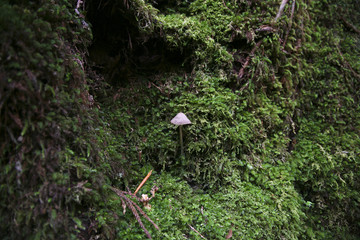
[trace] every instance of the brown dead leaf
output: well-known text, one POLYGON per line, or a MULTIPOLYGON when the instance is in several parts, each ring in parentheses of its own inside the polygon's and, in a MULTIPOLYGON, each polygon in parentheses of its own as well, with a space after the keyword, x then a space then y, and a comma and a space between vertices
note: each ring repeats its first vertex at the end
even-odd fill
POLYGON ((229 232, 226 237, 226 239, 230 239, 232 236, 232 228, 230 228, 229 232))

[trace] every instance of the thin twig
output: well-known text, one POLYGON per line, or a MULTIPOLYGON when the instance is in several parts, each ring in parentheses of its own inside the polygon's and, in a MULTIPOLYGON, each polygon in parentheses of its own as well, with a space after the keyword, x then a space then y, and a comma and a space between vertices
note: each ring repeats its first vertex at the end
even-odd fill
POLYGON ((127 203, 127 206, 132 210, 133 214, 141 227, 145 233, 148 238, 151 239, 152 239, 152 238, 150 234, 146 228, 145 227, 140 218, 140 217, 133 204, 135 204, 132 201, 125 197, 126 198, 124 198, 127 203))
POLYGON ((156 226, 158 225, 154 223, 141 208, 135 203, 132 204, 137 208, 137 209, 149 222, 153 224, 154 227, 158 230, 160 230, 158 226, 156 226))
POLYGON ((152 239, 151 235, 150 234, 142 222, 139 214, 138 211, 151 223, 152 223, 157 230, 159 230, 159 228, 147 215, 137 204, 127 197, 124 195, 127 194, 131 196, 133 196, 137 197, 135 195, 128 192, 122 191, 116 188, 112 187, 109 188, 116 193, 120 198, 122 202, 123 212, 124 214, 125 212, 124 201, 125 203, 125 205, 129 207, 131 210, 136 219, 148 238, 151 239, 152 239))
POLYGON ((128 39, 129 45, 129 49, 133 50, 131 49, 133 49, 132 40, 129 32, 127 29, 128 39))
POLYGON ((77 5, 75 9, 76 14, 81 18, 81 20, 83 27, 89 29, 89 24, 85 21, 85 17, 79 10, 79 9, 83 3, 83 9, 85 6, 85 0, 78 0, 77 3, 77 5))
POLYGON ((134 194, 135 196, 136 194, 145 183, 148 179, 150 176, 152 172, 152 169, 143 180, 135 191, 134 194))
POLYGON ((199 233, 196 229, 189 224, 188 225, 189 227, 201 237, 201 238, 206 239, 203 235, 199 233))
POLYGON ((355 26, 350 23, 342 16, 340 16, 340 17, 347 27, 351 28, 353 31, 359 34, 360 34, 360 30, 355 27, 355 26))
POLYGON ((163 92, 163 90, 158 86, 152 82, 148 82, 150 83, 150 85, 149 89, 151 86, 152 85, 158 89, 162 94, 163 92))
POLYGON ((283 47, 285 46, 288 36, 292 26, 293 16, 294 16, 295 4, 295 0, 293 0, 292 3, 291 15, 288 29, 283 43, 283 47))
POLYGON ((261 39, 254 47, 251 51, 249 55, 248 55, 244 64, 240 70, 238 74, 238 84, 239 82, 239 81, 244 75, 245 68, 250 64, 250 61, 253 56, 254 55, 257 48, 261 45, 262 41, 261 39))
POLYGON ((225 8, 226 8, 230 11, 232 10, 228 8, 225 3, 224 0, 222 0, 222 2, 225 8))
POLYGON ((82 0, 78 0, 77 3, 76 9, 78 9, 82 6, 80 5, 84 2, 82 0))
POLYGON ((359 74, 356 72, 355 71, 347 61, 346 59, 340 50, 340 47, 337 45, 336 45, 338 52, 342 58, 342 59, 347 67, 348 67, 353 74, 356 78, 360 78, 360 74, 359 74))
POLYGON ((287 4, 288 0, 282 0, 282 2, 280 6, 277 14, 274 20, 275 23, 278 19, 279 18, 280 18, 282 14, 286 4, 287 4))

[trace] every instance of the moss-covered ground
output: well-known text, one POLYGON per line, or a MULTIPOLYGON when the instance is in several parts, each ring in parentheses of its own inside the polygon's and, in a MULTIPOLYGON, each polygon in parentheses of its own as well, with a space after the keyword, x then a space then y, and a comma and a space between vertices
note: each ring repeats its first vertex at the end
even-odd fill
POLYGON ((42 0, 36 1, 0 0, 0 239, 208 239, 360 239, 360 111, 359 106, 360 84, 360 5, 357 0, 286 1, 204 0, 169 1, 117 0, 109 1, 42 0), (193 124, 183 126, 184 155, 181 154, 178 127, 169 122, 179 112, 184 112, 193 124), (135 196, 134 191, 151 169, 153 174, 135 196), (152 197, 147 206, 142 194, 152 197))

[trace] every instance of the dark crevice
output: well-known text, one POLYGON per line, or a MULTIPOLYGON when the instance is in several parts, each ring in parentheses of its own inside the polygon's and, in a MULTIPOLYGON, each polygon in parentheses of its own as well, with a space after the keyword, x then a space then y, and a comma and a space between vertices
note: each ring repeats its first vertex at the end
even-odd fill
POLYGON ((151 0, 153 1, 148 1, 163 14, 170 14, 175 12, 180 13, 188 14, 190 5, 193 1, 194 0, 180 0, 175 1, 173 0, 151 0))
MULTIPOLYGON (((139 29, 134 16, 134 12, 126 6, 116 3, 109 2, 103 3, 99 3, 95 1, 88 2, 87 19, 92 24, 93 42, 89 49, 89 59, 93 65, 93 69, 103 75, 110 84, 124 87, 131 81, 141 75, 149 76, 161 73, 176 71, 183 68, 186 59, 185 54, 177 50, 168 48, 164 40, 159 31, 154 30, 151 34, 143 34, 139 29)), ((185 68, 190 68, 187 64, 185 68)))

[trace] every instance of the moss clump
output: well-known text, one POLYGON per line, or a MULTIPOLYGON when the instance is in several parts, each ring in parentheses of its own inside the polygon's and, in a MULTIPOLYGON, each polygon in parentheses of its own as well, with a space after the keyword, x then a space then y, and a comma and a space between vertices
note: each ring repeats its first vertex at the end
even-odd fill
MULTIPOLYGON (((134 119, 132 138, 145 159, 154 167, 185 179, 193 186, 202 188, 209 193, 221 192, 223 186, 230 183, 231 176, 236 176, 245 183, 251 183, 250 189, 273 189, 289 196, 280 201, 293 210, 291 221, 299 224, 292 231, 286 228, 288 219, 280 217, 276 224, 287 238, 298 238, 305 235, 309 238, 324 238, 333 234, 340 238, 356 237, 357 207, 356 170, 350 170, 340 155, 357 165, 358 141, 341 141, 348 136, 355 140, 359 132, 352 132, 358 127, 357 98, 358 64, 350 50, 355 53, 360 50, 355 46, 359 38, 353 28, 346 28, 333 3, 327 5, 320 3, 312 4, 302 1, 288 3, 283 14, 274 22, 279 8, 278 2, 259 2, 247 3, 236 1, 228 6, 221 1, 191 1, 185 10, 180 5, 173 6, 172 11, 161 6, 160 12, 155 18, 162 37, 170 49, 179 49, 187 54, 186 62, 191 63, 192 72, 183 71, 164 76, 138 77, 150 85, 146 88, 139 83, 137 103, 120 105, 124 108, 131 109, 134 119), (185 112, 194 123, 186 129, 186 158, 179 157, 179 151, 176 147, 176 136, 168 120, 178 111, 185 112), (346 181, 340 173, 351 172, 346 181), (329 14, 333 17, 330 22, 323 21, 329 14), (341 219, 344 228, 333 223, 341 219), (340 208, 341 203, 351 207, 347 210, 340 208), (321 229, 320 224, 326 223, 326 227, 321 229), (325 181, 334 184, 324 186, 325 181), (313 138, 315 132, 320 138, 313 138), (322 190, 317 189, 321 184, 322 190)), ((272 227, 267 226, 267 236, 279 236, 272 227)), ((348 18, 353 20, 357 13, 350 11, 348 18)), ((342 3, 345 9, 351 9, 347 3, 342 3)))
POLYGON ((92 217, 87 205, 80 205, 82 198, 90 192, 89 183, 95 183, 95 166, 99 165, 94 152, 98 143, 94 137, 84 140, 96 120, 96 111, 92 112, 84 66, 84 58, 87 47, 91 40, 91 33, 81 18, 73 13, 74 7, 67 1, 32 3, 17 1, 13 2, 1 1, 0 18, 1 45, 0 49, 1 67, 0 71, 1 81, 0 93, 1 97, 1 125, 0 129, 1 149, 1 168, 0 187, 1 195, 6 197, 1 198, 1 234, 8 239, 29 238, 34 239, 73 238, 90 224, 92 217))
POLYGON ((33 2, 17 1, 1 1, 0 13, 0 97, 0 157, 1 161, 0 194, 8 197, 0 199, 0 230, 10 238, 143 239, 145 227, 153 238, 179 239, 196 238, 222 239, 232 230, 235 239, 327 239, 333 237, 341 239, 357 239, 359 230, 359 131, 359 66, 358 4, 354 1, 289 1, 280 15, 278 1, 216 1, 200 0, 176 2, 164 1, 116 1, 110 2, 86 1, 86 12, 76 13, 74 3, 62 0, 33 2), (133 190, 150 169, 155 169, 151 178, 141 190, 141 194, 149 193, 153 184, 160 188, 151 201, 152 209, 146 213, 159 225, 161 231, 157 231, 150 222, 143 222, 143 229, 138 225, 140 217, 129 210, 130 202, 138 200, 134 197, 125 198, 114 192, 115 188, 133 190), (179 111, 186 113, 193 123, 184 130, 186 156, 181 156, 175 127, 170 124, 170 119, 179 111), (90 47, 91 31, 95 34, 90 47), (88 48, 91 58, 86 57, 88 48))

